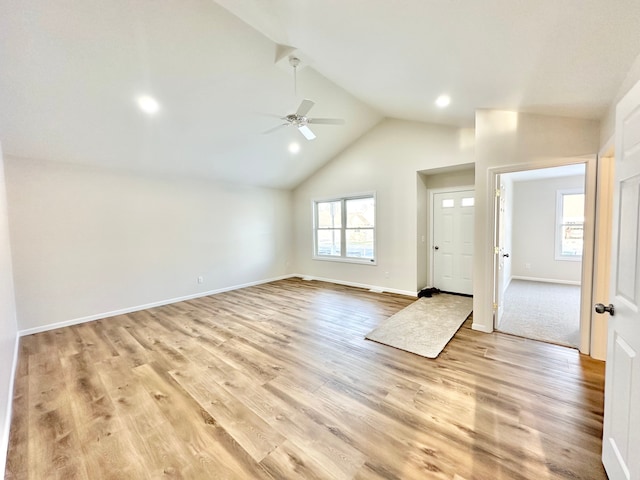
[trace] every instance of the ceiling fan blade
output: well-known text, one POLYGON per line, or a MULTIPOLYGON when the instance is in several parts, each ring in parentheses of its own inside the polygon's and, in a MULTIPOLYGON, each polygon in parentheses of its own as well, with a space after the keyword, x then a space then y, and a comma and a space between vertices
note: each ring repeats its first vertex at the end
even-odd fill
POLYGON ((264 134, 268 134, 273 132, 285 126, 290 125, 287 123, 283 123, 285 124, 282 124, 267 130, 262 133, 264 134))
POLYGON ((340 125, 345 124, 345 120, 344 119, 322 118, 312 118, 307 120, 307 123, 312 124, 325 124, 340 125))
POLYGON ((304 99, 301 103, 297 111, 296 110, 296 115, 303 116, 305 116, 315 104, 312 100, 304 99))
POLYGON ((312 140, 316 138, 316 136, 306 125, 302 125, 298 127, 299 131, 304 135, 307 140, 312 140))

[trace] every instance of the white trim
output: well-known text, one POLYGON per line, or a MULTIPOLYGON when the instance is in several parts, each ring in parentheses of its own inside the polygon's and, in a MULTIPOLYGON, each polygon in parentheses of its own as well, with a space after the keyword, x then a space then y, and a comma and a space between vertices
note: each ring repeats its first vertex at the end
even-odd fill
POLYGON ((471 325, 472 330, 480 331, 486 333, 493 333, 494 329, 485 325, 474 322, 473 321, 472 326, 471 325))
MULTIPOLYGON (((352 263, 356 264, 376 266, 377 264, 376 259, 357 259, 357 257, 348 257, 326 256, 320 256, 314 255, 311 260, 325 261, 347 263, 352 263)), ((375 231, 374 236, 375 238, 375 231)), ((375 246, 375 239, 374 244, 375 246)))
POLYGON ((312 249, 312 260, 351 263, 377 266, 377 218, 378 202, 376 190, 367 192, 322 198, 311 198, 312 210, 313 233, 312 238, 313 242, 312 249), (346 221, 346 201, 356 199, 368 198, 372 196, 374 203, 374 226, 366 228, 373 230, 373 251, 374 259, 352 257, 346 257, 346 241, 345 236, 347 228, 346 221), (325 255, 318 255, 316 251, 318 230, 317 226, 317 204, 325 202, 336 202, 341 201, 342 208, 341 215, 343 224, 340 228, 341 244, 341 250, 344 246, 344 255, 337 256, 325 255))
MULTIPOLYGON (((563 213, 564 196, 581 194, 586 197, 584 188, 566 188, 556 190, 556 206, 555 229, 554 256, 556 261, 568 261, 581 262, 582 260, 583 254, 577 255, 564 255, 561 253, 562 249, 562 237, 563 213)), ((584 212, 582 226, 584 231, 584 212)), ((586 175, 586 167, 585 169, 585 177, 586 175)))
POLYGON ((373 196, 376 197, 376 190, 370 190, 368 191, 359 192, 347 194, 340 194, 320 197, 316 197, 312 198, 312 206, 316 202, 324 202, 335 201, 343 199, 354 198, 361 198, 373 196))
POLYGON ((306 281, 321 281, 336 284, 360 288, 372 291, 378 293, 393 293, 413 297, 417 297, 417 292, 403 290, 354 282, 352 282, 334 279, 298 274, 294 274, 290 276, 301 278, 306 281))
POLYGON ((0 472, 4 472, 6 467, 10 435, 11 421, 12 417, 15 380, 18 363, 19 353, 19 344, 20 336, 16 334, 14 349, 9 386, 8 390, 7 407, 5 414, 5 423, 0 444, 0 472))
MULTIPOLYGON (((314 280, 372 290, 376 292, 383 292, 394 293, 413 297, 417 297, 417 292, 410 291, 348 281, 298 274, 290 274, 247 283, 189 295, 150 303, 87 316, 18 331, 17 343, 19 337, 89 322, 97 320, 157 307, 212 295, 272 282, 289 278, 300 278, 306 281, 312 281, 314 280)), ((17 362, 17 348, 14 357, 14 363, 17 362)))
MULTIPOLYGON (((585 213, 583 257, 581 284, 580 335, 580 352, 590 356, 591 330, 591 306, 593 283, 593 256, 595 236, 594 230, 597 156, 593 155, 586 155, 582 157, 552 158, 520 164, 491 167, 487 169, 487 206, 491 205, 497 182, 497 175, 519 171, 576 164, 585 164, 585 213)), ((493 296, 495 289, 495 272, 491 266, 495 264, 495 255, 493 246, 489 237, 493 232, 487 232, 487 245, 491 247, 485 250, 484 256, 487 267, 484 272, 485 278, 485 284, 494 286, 482 291, 482 295, 474 295, 474 306, 479 319, 491 319, 491 329, 495 321, 495 316, 493 310, 493 296)), ((489 225, 495 227, 496 223, 496 214, 495 209, 488 208, 489 225)), ((478 325, 477 330, 488 331, 489 325, 478 325)))
POLYGON ((544 278, 513 275, 511 278, 515 280, 535 281, 537 282, 550 283, 581 286, 581 281, 564 280, 544 278))
POLYGON ((2 433, 2 440, 0 444, 0 471, 5 471, 8 450, 11 422, 15 380, 17 369, 20 337, 28 335, 79 324, 119 315, 184 301, 271 282, 291 278, 300 278, 306 281, 321 281, 366 289, 376 293, 388 292, 417 298, 417 292, 408 291, 339 280, 296 274, 289 274, 281 276, 218 289, 141 305, 88 316, 18 331, 15 341, 8 396, 5 429, 2 433))
POLYGON ((112 311, 92 315, 46 325, 18 331, 19 336, 24 336, 88 322, 124 314, 179 302, 244 288, 271 282, 298 276, 292 274, 276 277, 218 289, 159 301, 112 311))

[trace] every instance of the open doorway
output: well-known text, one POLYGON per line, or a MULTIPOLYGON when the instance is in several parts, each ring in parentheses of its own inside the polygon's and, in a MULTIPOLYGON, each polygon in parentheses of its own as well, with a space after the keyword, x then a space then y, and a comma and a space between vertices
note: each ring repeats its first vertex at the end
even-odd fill
POLYGON ((497 178, 498 192, 496 203, 497 228, 496 295, 496 310, 495 329, 502 332, 580 349, 581 335, 582 273, 585 212, 585 164, 570 165, 500 174, 497 178))

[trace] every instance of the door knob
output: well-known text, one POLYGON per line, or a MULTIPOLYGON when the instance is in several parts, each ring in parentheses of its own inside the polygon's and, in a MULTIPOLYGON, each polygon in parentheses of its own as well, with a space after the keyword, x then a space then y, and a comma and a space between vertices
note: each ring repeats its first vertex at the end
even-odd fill
POLYGON ((594 307, 596 313, 601 314, 607 312, 612 316, 614 316, 614 305, 609 303, 608 307, 601 303, 597 303, 594 307))
POLYGON ((504 252, 503 257, 508 258, 509 258, 510 254, 509 256, 509 253, 505 253, 504 252))
POLYGON ((439 246, 434 246, 434 248, 435 250, 439 250, 439 246))

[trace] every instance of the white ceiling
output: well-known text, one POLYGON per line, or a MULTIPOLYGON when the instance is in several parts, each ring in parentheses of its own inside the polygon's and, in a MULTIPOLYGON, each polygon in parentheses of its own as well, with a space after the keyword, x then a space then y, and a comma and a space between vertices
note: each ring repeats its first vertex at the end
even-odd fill
POLYGON ((640 51, 640 0, 322 0, 75 0, 1 0, 0 5, 0 140, 6 155, 103 166, 176 175, 191 175, 291 189, 384 118, 389 117, 472 127, 476 108, 496 108, 597 119, 603 115, 640 51), (264 114, 291 114, 304 97, 317 102, 309 116, 345 118, 345 126, 313 125, 317 138, 309 143, 294 128, 284 128, 266 136, 261 133, 279 123, 278 119, 264 114), (285 61, 275 65, 279 44, 294 46, 306 66, 298 74, 298 97, 294 96, 292 73, 285 61), (152 119, 138 110, 133 99, 142 92, 155 96, 162 108, 152 119), (432 103, 441 92, 451 94, 452 102, 447 110, 438 110, 432 103), (303 147, 298 154, 290 154, 286 148, 294 140, 303 147))

